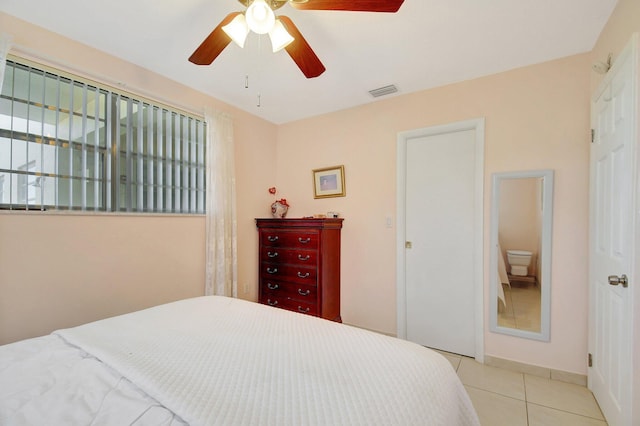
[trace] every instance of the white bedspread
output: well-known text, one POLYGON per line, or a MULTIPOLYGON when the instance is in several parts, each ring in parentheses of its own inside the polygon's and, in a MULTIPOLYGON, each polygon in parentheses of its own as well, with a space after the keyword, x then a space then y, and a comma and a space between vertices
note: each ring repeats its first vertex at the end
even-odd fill
POLYGON ((119 374, 85 352, 66 343, 59 336, 49 335, 0 347, 0 426, 73 426, 77 425, 112 426, 177 426, 186 424, 173 413, 154 400, 119 374))
MULTIPOLYGON (((55 395, 46 404, 61 403, 52 412, 83 410, 115 394, 110 410, 120 410, 114 420, 132 407, 130 414, 137 417, 126 423, 105 421, 68 422, 64 424, 179 424, 183 421, 191 425, 479 425, 478 420, 466 393, 448 361, 437 353, 412 343, 320 319, 240 300, 213 296, 185 300, 57 332, 52 336, 0 347, 0 424, 63 424, 53 422, 49 411, 15 396, 24 393, 37 393, 34 388, 43 389, 40 378, 34 377, 18 357, 13 359, 7 353, 15 353, 22 357, 25 348, 36 342, 45 346, 63 344, 55 340, 57 335, 79 350, 68 346, 68 372, 81 375, 80 365, 87 363, 103 367, 87 370, 98 377, 81 383, 82 388, 73 390, 71 400, 56 401, 55 395), (94 388, 95 382, 106 381, 112 390, 105 396, 94 388), (22 421, 35 411, 41 411, 43 422, 22 421), (6 368, 8 361, 24 371, 19 374, 6 368)), ((55 374, 49 381, 68 380, 55 374)))

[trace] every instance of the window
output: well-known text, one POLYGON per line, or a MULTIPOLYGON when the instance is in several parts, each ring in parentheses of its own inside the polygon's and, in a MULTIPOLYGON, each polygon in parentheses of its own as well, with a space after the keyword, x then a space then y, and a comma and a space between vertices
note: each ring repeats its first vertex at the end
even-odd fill
POLYGON ((27 173, 20 173, 17 177, 18 202, 24 204, 30 204, 36 201, 37 197, 36 190, 37 182, 41 179, 28 172, 35 170, 36 161, 32 161, 19 167, 19 170, 27 173))
POLYGON ((0 101, 0 208, 9 209, 44 210, 48 209, 202 214, 205 210, 205 144, 206 126, 202 119, 95 84, 8 60, 0 101))

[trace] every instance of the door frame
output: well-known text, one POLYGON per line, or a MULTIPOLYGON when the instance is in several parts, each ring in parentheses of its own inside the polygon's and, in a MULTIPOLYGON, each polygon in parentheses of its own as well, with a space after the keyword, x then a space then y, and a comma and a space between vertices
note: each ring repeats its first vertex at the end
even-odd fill
POLYGON ((459 122, 422 128, 398 133, 397 140, 397 192, 396 213, 397 221, 396 242, 397 332, 399 338, 406 339, 407 334, 406 281, 406 258, 405 253, 406 231, 406 152, 407 142, 412 139, 470 130, 475 131, 475 193, 474 244, 475 262, 474 266, 475 334, 475 359, 479 362, 484 363, 484 214, 484 164, 485 118, 479 118, 459 122))

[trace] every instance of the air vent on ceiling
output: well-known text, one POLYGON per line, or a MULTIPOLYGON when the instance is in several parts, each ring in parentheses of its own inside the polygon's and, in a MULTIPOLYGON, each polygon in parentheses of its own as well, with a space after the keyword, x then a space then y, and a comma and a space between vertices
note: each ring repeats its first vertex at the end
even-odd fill
POLYGON ((389 85, 387 86, 386 86, 371 90, 368 92, 374 97, 379 97, 387 95, 398 92, 398 88, 394 85, 389 85))

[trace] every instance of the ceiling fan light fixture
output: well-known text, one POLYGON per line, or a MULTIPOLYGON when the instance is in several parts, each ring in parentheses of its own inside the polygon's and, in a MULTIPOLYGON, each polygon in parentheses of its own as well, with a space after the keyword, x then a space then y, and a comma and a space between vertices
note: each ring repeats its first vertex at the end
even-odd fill
POLYGON ((243 49, 249 30, 244 14, 239 14, 228 24, 222 27, 222 30, 239 46, 243 49))
POLYGON ((258 34, 266 34, 273 28, 275 21, 275 16, 273 11, 267 3, 263 0, 254 0, 252 4, 246 9, 246 22, 249 28, 254 32, 258 34))
POLYGON ((280 51, 294 41, 294 37, 287 31, 282 23, 278 18, 276 20, 272 28, 269 32, 269 36, 272 44, 272 49, 273 53, 280 51))

